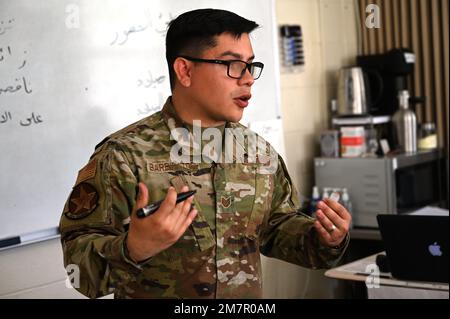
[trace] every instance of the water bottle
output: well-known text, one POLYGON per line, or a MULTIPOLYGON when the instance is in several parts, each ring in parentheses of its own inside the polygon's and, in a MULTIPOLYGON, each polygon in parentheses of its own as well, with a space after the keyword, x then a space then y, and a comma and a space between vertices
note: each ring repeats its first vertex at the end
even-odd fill
POLYGON ((403 150, 407 153, 413 153, 417 151, 417 122, 416 117, 414 111, 409 109, 409 94, 407 90, 399 91, 398 97, 399 101, 399 110, 396 111, 392 119, 393 124, 395 129, 395 134, 397 145, 403 150))

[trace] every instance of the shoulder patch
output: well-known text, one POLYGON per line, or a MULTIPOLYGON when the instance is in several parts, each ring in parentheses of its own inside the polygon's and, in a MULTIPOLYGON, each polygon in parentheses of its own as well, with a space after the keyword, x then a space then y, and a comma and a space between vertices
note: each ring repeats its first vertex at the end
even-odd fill
POLYGON ((64 213, 66 217, 70 219, 81 219, 89 215, 94 211, 98 204, 99 197, 96 189, 91 185, 87 183, 79 183, 73 190, 70 196, 68 206, 68 211, 64 213))
POLYGON ((89 163, 79 171, 77 179, 75 185, 92 178, 95 176, 96 170, 97 159, 95 157, 93 160, 89 161, 89 163))

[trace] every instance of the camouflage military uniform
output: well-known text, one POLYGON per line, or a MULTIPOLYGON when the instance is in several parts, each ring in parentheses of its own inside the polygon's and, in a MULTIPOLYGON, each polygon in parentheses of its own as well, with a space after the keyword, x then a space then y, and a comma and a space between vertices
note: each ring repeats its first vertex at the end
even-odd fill
MULTIPOLYGON (((80 270, 80 292, 90 297, 97 297, 113 292, 116 298, 258 298, 262 296, 260 253, 306 267, 317 268, 330 267, 341 257, 348 242, 348 235, 342 248, 330 248, 320 245, 311 217, 298 213, 299 205, 297 195, 281 157, 276 172, 269 174, 259 174, 258 167, 261 163, 173 163, 168 153, 175 141, 170 139, 170 130, 184 125, 177 116, 169 98, 162 111, 140 121, 110 136, 98 147, 88 163, 79 173, 76 183, 63 211, 60 224, 65 264, 77 264, 80 270), (178 191, 184 184, 197 191, 194 202, 199 212, 193 223, 173 246, 141 263, 135 263, 128 255, 125 243, 130 212, 135 203, 138 182, 144 182, 148 187, 151 201, 162 199, 171 185, 178 191)), ((242 143, 235 143, 246 156, 247 151, 242 143)), ((242 128, 240 124, 228 122, 227 127, 242 128)))

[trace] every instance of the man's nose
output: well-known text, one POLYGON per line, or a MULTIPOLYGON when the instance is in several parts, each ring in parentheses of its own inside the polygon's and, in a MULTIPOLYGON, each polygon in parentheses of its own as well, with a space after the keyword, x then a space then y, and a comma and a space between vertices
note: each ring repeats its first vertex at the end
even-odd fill
POLYGON ((247 68, 244 73, 244 74, 240 80, 239 78, 239 85, 245 85, 252 86, 255 81, 253 75, 251 74, 249 69, 247 68))

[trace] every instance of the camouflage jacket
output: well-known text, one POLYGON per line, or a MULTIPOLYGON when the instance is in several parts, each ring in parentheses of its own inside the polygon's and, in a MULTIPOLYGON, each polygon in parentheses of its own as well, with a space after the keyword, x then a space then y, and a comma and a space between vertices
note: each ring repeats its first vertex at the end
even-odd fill
MULTIPOLYGON (((228 123, 225 128, 231 128, 230 141, 235 142, 236 154, 231 154, 232 161, 201 161, 190 159, 189 163, 174 162, 171 152, 174 144, 181 141, 172 139, 171 130, 184 127, 169 98, 162 110, 108 137, 98 146, 85 167, 80 170, 74 187, 66 203, 60 222, 61 239, 63 248, 65 265, 73 264, 79 267, 79 291, 88 297, 95 298, 114 292, 115 298, 262 298, 262 279, 260 253, 310 268, 327 268, 333 266, 342 255, 348 243, 348 238, 341 248, 331 248, 322 246, 313 227, 313 219, 299 212, 298 197, 282 159, 275 153, 275 166, 266 171, 260 169, 268 166, 268 161, 262 162, 263 155, 259 154, 254 161, 249 161, 249 145, 242 142, 238 133, 245 127, 237 123, 228 123), (150 202, 164 198, 169 186, 174 186, 178 191, 184 184, 197 191, 194 202, 199 212, 193 223, 173 246, 141 263, 134 262, 128 255, 125 243, 129 221, 129 215, 135 203, 138 182, 144 182, 149 190, 150 202), (242 154, 245 161, 236 161, 242 154)), ((193 143, 186 149, 195 153, 193 143)))

